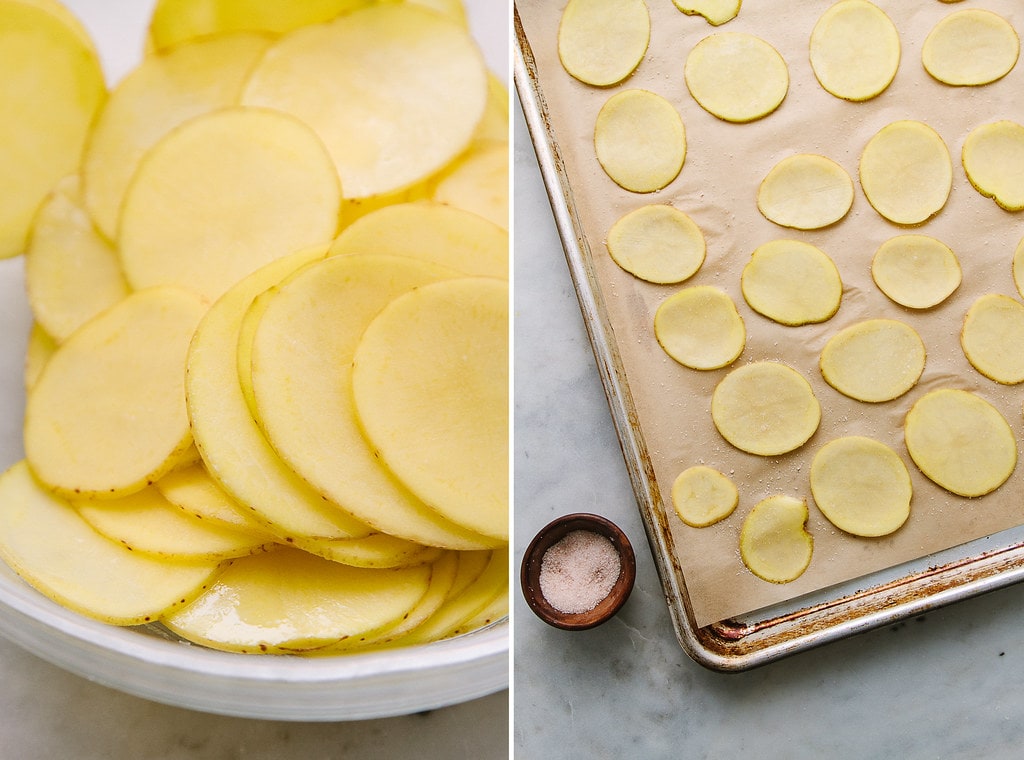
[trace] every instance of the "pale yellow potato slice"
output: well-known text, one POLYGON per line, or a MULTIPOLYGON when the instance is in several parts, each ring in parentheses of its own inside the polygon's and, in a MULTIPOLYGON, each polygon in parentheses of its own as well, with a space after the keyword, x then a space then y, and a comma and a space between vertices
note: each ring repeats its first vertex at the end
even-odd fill
POLYGON ((620 83, 634 72, 646 53, 650 38, 650 18, 645 0, 569 0, 562 13, 557 36, 558 55, 562 65, 571 76, 586 84, 598 86, 608 86, 620 83))
POLYGON ((620 92, 609 98, 600 110, 595 124, 594 139, 596 155, 603 169, 616 184, 631 192, 646 193, 658 191, 673 181, 681 171, 686 156, 686 138, 684 124, 678 112, 665 98, 647 90, 632 89, 620 92))
POLYGON ((67 501, 40 486, 22 460, 0 476, 0 557, 27 582, 41 593, 65 607, 81 614, 115 625, 136 625, 154 621, 173 608, 195 597, 210 584, 218 569, 217 561, 173 562, 135 553, 97 533, 79 515, 67 501))
POLYGON ((899 35, 894 23, 880 8, 866 0, 841 0, 828 8, 817 21, 811 35, 809 50, 810 63, 818 81, 826 91, 837 97, 854 102, 865 101, 875 97, 887 89, 896 75, 901 57, 901 45, 899 35))
POLYGON ((194 516, 205 522, 258 534, 270 535, 259 523, 247 514, 248 510, 230 497, 210 475, 202 461, 185 467, 180 467, 166 474, 156 482, 155 486, 166 500, 184 512, 194 516))
POLYGON ((739 501, 739 492, 734 483, 725 475, 719 471, 705 465, 698 465, 689 468, 680 473, 673 482, 671 494, 674 509, 677 515, 686 525, 699 528, 710 526, 724 519, 733 513, 739 501))
POLYGON ((30 229, 38 208, 59 180, 77 169, 90 125, 106 99, 106 83, 95 48, 82 37, 81 27, 65 23, 61 16, 36 5, 15 0, 3 0, 0 4, 0 167, 0 259, 20 254, 25 250, 30 229))
POLYGON ((857 400, 872 403, 878 403, 895 399, 909 391, 919 380, 926 362, 926 351, 922 339, 910 325, 893 319, 879 318, 865 320, 846 327, 831 338, 822 350, 819 362, 821 373, 826 382, 841 393, 857 400))
POLYGON ((882 292, 893 301, 908 308, 919 309, 932 308, 947 299, 959 286, 962 280, 962 271, 957 257, 947 245, 932 237, 918 234, 907 234, 893 237, 882 244, 873 257, 871 267, 872 278, 882 292))
POLYGON ((810 470, 810 486, 815 503, 830 522, 844 532, 863 537, 877 537, 891 534, 901 527, 910 516, 913 487, 907 467, 896 452, 881 442, 862 436, 849 436, 830 441, 815 454, 810 470))
POLYGON ((636 209, 619 218, 609 231, 606 243, 610 256, 621 268, 640 279, 657 284, 672 284, 685 281, 695 274, 704 262, 706 254, 706 242, 701 230, 687 214, 669 205, 651 204, 636 209))
POLYGON ((770 361, 761 361, 742 366, 730 372, 717 386, 712 395, 711 412, 713 423, 723 438, 740 450, 762 456, 776 456, 799 448, 815 433, 821 420, 821 408, 808 381, 796 370, 782 363, 770 361))
POLYGON ((854 197, 854 184, 848 173, 837 163, 823 156, 812 154, 797 154, 782 160, 771 169, 759 186, 757 197, 758 208, 767 219, 781 226, 804 230, 818 229, 838 222, 850 211, 854 197))
POLYGON ((24 435, 26 458, 38 478, 62 495, 116 496, 136 491, 165 474, 191 448, 192 440, 185 404, 183 377, 189 341, 207 305, 195 292, 169 286, 140 290, 88 322, 56 350, 27 397, 24 435))
POLYGON ((368 634, 392 624, 413 608, 428 589, 431 571, 428 565, 397 569, 376 569, 358 568, 328 561, 305 552, 282 548, 235 560, 225 568, 208 590, 188 605, 166 616, 163 621, 170 630, 191 641, 217 649, 247 653, 259 652, 282 653, 303 651, 328 645, 349 637, 368 634))
POLYGON ((394 299, 369 323, 358 342, 352 363, 352 394, 358 419, 373 449, 396 477, 424 502, 453 523, 504 542, 509 532, 508 487, 508 282, 491 278, 459 278, 426 284, 394 299))
POLYGON ((300 536, 286 541, 287 544, 319 557, 350 566, 376 569, 409 567, 434 561, 445 551, 436 547, 425 546, 383 533, 372 533, 366 536, 350 539, 328 539, 300 536))
POLYGON ((26 390, 31 390, 46 364, 57 348, 57 342, 42 329, 38 324, 34 323, 30 331, 26 352, 23 377, 26 390))
POLYGON ((760 38, 746 32, 720 32, 704 38, 691 51, 687 57, 684 70, 685 81, 690 93, 700 106, 716 117, 729 122, 744 123, 761 119, 776 110, 785 99, 789 86, 789 72, 785 61, 775 48, 760 38))
POLYGON ((25 277, 30 306, 37 322, 58 342, 65 340, 72 332, 92 317, 122 300, 129 292, 116 251, 95 229, 91 219, 82 207, 79 194, 79 179, 76 174, 62 179, 41 207, 33 225, 25 260, 25 277))
POLYGON ((763 580, 775 583, 789 583, 802 575, 809 565, 813 554, 813 537, 804 528, 809 515, 806 502, 802 499, 780 494, 765 499, 757 503, 744 520, 740 534, 739 545, 742 561, 752 573, 763 580))
POLYGON ((509 225, 509 143, 505 142, 474 143, 471 149, 457 159, 432 180, 432 200, 472 212, 507 230, 509 225))
POLYGON ((1021 296, 1024 297, 1024 239, 1023 237, 1016 247, 1012 261, 1012 274, 1016 289, 1021 296))
POLYGON ((488 603, 485 607, 444 634, 443 638, 451 638, 483 628, 508 617, 509 611, 509 591, 507 587, 488 603))
POLYGON ((739 357, 746 343, 745 325, 731 297, 719 288, 704 285, 683 289, 664 300, 655 313, 654 322, 655 338, 668 355, 684 366, 699 370, 713 370, 729 365, 739 357))
POLYGON ((962 162, 968 179, 973 187, 984 196, 992 198, 999 206, 1009 211, 1024 210, 1024 181, 1020 181, 1024 173, 1024 126, 1008 119, 976 127, 966 138, 962 150, 962 162))
POLYGON ((781 324, 793 326, 827 321, 837 312, 841 304, 843 287, 839 271, 827 254, 811 244, 797 240, 776 240, 764 244, 756 248, 741 274, 741 290, 748 305, 758 313, 781 324))
POLYGON ((735 18, 739 13, 741 6, 742 0, 673 0, 674 5, 682 12, 688 15, 699 15, 705 18, 710 25, 717 26, 723 24, 735 18))
POLYGON ((986 377, 1002 384, 1013 385, 1024 382, 1024 356, 1020 350, 1024 342, 1024 305, 1005 295, 991 293, 979 297, 967 311, 960 334, 960 342, 966 357, 973 367, 986 377))
POLYGON ((348 13, 331 22, 300 28, 275 43, 252 72, 241 101, 246 104, 281 109, 306 122, 321 138, 333 158, 347 197, 362 198, 403 189, 439 171, 467 147, 484 112, 488 96, 488 73, 481 53, 467 29, 437 13, 411 4, 380 3, 348 13))
POLYGON ((488 141, 499 142, 509 142, 509 90, 506 84, 493 72, 488 72, 488 95, 484 114, 476 128, 472 142, 477 143, 488 141))
POLYGON ((937 23, 925 39, 922 48, 922 62, 926 71, 938 81, 954 86, 977 86, 987 84, 1002 78, 1012 70, 1019 58, 1020 42, 1014 27, 1001 15, 982 9, 970 8, 951 13, 937 23))
POLYGON ((924 475, 947 491, 966 497, 978 497, 995 490, 1009 478, 1017 463, 1017 445, 1011 428, 999 411, 986 400, 968 391, 946 388, 929 392, 918 400, 909 411, 904 421, 904 437, 909 454, 924 475))
POLYGON ((939 134, 924 122, 902 119, 885 126, 869 140, 862 153, 859 166, 860 182, 868 201, 879 214, 896 224, 911 225, 921 224, 939 212, 947 201, 952 185, 952 165, 948 149, 939 134))
POLYGON ((157 284, 191 285, 214 300, 240 279, 273 260, 298 249, 334 238, 341 201, 340 186, 330 158, 316 134, 294 117, 267 109, 227 108, 194 118, 169 133, 144 156, 125 196, 118 238, 121 260, 128 281, 136 288, 157 284))
POLYGON ((75 33, 84 46, 95 50, 95 44, 89 32, 69 8, 59 0, 13 0, 18 2, 41 9, 57 17, 61 22, 75 33))

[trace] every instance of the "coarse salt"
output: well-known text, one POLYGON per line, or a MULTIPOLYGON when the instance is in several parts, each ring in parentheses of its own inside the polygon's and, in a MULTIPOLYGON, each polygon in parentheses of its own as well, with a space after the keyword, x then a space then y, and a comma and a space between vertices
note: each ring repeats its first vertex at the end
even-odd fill
POLYGON ((547 549, 542 558, 539 580, 541 592, 548 603, 558 611, 569 614, 577 614, 590 611, 609 595, 621 571, 621 560, 618 552, 608 537, 591 531, 580 529, 571 532, 547 549))

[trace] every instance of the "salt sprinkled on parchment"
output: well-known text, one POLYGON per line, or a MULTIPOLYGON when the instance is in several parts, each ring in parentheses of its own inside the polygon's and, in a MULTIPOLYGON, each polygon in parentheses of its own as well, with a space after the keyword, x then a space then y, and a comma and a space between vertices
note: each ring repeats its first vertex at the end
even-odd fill
POLYGON ((551 606, 563 613, 576 614, 591 611, 610 593, 621 571, 621 559, 611 540, 604 536, 588 530, 574 530, 547 549, 542 558, 539 580, 541 592, 551 606))

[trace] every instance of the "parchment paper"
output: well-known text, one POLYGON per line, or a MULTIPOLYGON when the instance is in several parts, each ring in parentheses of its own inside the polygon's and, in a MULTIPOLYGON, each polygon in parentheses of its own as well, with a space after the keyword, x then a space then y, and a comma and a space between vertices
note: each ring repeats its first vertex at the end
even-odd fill
MULTIPOLYGON (((700 17, 681 14, 669 0, 648 0, 653 32, 647 55, 631 79, 609 89, 592 88, 574 81, 559 65, 555 38, 564 0, 517 0, 516 5, 533 55, 559 153, 564 160, 628 382, 660 492, 671 550, 683 573, 697 626, 740 615, 1024 523, 1022 464, 996 492, 974 500, 954 496, 926 479, 913 464, 903 442, 902 421, 913 402, 932 389, 951 387, 974 391, 1002 411, 1020 443, 1024 434, 1024 386, 1002 386, 981 376, 967 363, 958 340, 964 313, 980 295, 994 291, 1020 299, 1011 278, 1011 257, 1024 232, 1024 213, 1008 213, 970 187, 960 161, 961 147, 971 128, 1003 118, 1024 122, 1024 61, 999 82, 975 88, 946 87, 930 78, 921 65, 921 44, 937 20, 969 4, 948 5, 937 0, 876 0, 898 27, 902 45, 901 65, 892 85, 877 98, 860 104, 841 101, 820 88, 808 62, 808 40, 814 24, 831 3, 745 0, 738 18, 716 29, 700 17), (897 533, 878 539, 857 538, 835 529, 815 507, 807 479, 813 453, 833 438, 853 434, 870 436, 894 448, 908 467, 915 486, 910 519, 897 533), (729 369, 757 360, 780 360, 798 369, 811 384, 824 412, 821 426, 805 447, 781 457, 764 458, 740 452, 721 439, 710 418, 710 394, 729 369), (942 135, 953 159, 954 186, 945 208, 927 223, 911 229, 887 222, 872 209, 860 189, 857 173, 861 149, 880 128, 897 119, 923 120, 942 135), (667 98, 681 113, 687 132, 688 154, 680 176, 663 191, 644 195, 621 190, 603 173, 594 154, 592 139, 595 115, 608 97, 626 88, 646 88, 667 98), (778 110, 760 121, 739 125, 722 122, 701 109, 687 91, 682 73, 687 53, 699 40, 717 31, 750 31, 772 44, 786 59, 791 77, 787 98, 778 110), (922 380, 904 397, 880 404, 866 404, 844 397, 824 382, 818 369, 819 353, 830 336, 854 322, 882 316, 903 320, 919 332, 929 353, 922 380), (778 238, 800 239, 818 246, 835 260, 845 285, 838 315, 820 325, 783 327, 753 312, 742 298, 738 275, 757 245, 778 238), (646 203, 670 203, 691 216, 707 238, 707 259, 698 274, 679 286, 654 286, 631 277, 612 262, 603 243, 608 229, 623 214, 646 203), (732 367, 707 373, 686 369, 666 356, 653 337, 653 316, 659 304, 676 289, 708 283, 727 291, 737 304, 748 332, 746 350, 732 367), (767 172, 782 158, 804 152, 820 153, 840 163, 852 176, 858 192, 851 213, 825 230, 803 232, 779 227, 765 220, 756 209, 756 189, 767 172), (907 231, 931 235, 953 248, 963 269, 963 284, 945 303, 925 312, 905 309, 888 300, 870 279, 870 261, 881 242, 907 231), (809 570, 791 584, 772 584, 756 578, 743 566, 738 549, 739 528, 755 502, 781 492, 808 500, 814 554, 809 570), (740 489, 740 505, 729 519, 703 530, 686 527, 672 512, 670 488, 679 471, 702 462, 729 475, 740 489)), ((1012 0, 988 0, 977 5, 1001 14, 1024 33, 1024 6, 1012 0)))

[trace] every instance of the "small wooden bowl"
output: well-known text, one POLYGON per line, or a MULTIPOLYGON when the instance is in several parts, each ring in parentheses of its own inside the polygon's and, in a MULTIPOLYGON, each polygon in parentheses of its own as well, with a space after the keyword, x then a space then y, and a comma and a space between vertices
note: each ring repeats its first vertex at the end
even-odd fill
POLYGON ((601 516, 584 513, 574 513, 556 519, 543 528, 535 537, 526 550, 521 567, 521 587, 526 601, 533 612, 542 620, 552 626, 565 630, 583 630, 597 626, 614 616, 629 597, 635 581, 636 570, 635 555, 626 534, 615 524, 601 516), (586 530, 605 536, 610 540, 619 554, 621 567, 619 577, 609 594, 591 610, 580 613, 564 613, 551 606, 541 593, 540 582, 541 563, 545 553, 551 546, 574 530, 586 530))

